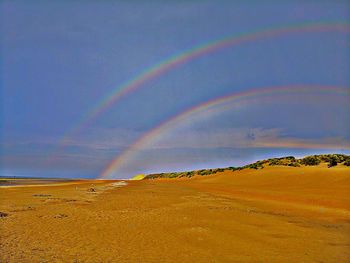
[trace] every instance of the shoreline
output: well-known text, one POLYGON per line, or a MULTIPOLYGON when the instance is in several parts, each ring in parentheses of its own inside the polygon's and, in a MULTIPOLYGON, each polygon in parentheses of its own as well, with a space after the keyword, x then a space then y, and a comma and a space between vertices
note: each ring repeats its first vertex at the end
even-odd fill
MULTIPOLYGON (((58 186, 73 185, 91 183, 98 183, 96 184, 111 182, 111 184, 118 182, 123 182, 128 180, 123 179, 113 180, 103 180, 87 179, 83 179, 75 180, 77 179, 67 180, 61 180, 64 182, 56 181, 58 180, 53 180, 53 182, 48 181, 50 180, 45 180, 44 179, 45 183, 40 182, 36 183, 32 183, 33 179, 16 179, 18 180, 22 180, 27 181, 23 184, 6 184, 0 185, 0 189, 3 188, 16 188, 35 187, 58 186)), ((44 181, 40 179, 39 179, 38 181, 44 181)), ((34 181, 36 180, 35 178, 34 181)))

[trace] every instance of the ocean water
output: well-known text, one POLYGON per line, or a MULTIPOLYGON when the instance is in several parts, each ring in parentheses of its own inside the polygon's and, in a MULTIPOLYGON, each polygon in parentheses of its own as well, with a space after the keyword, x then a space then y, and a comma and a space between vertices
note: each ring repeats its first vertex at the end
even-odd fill
POLYGON ((30 178, 0 178, 0 187, 5 187, 23 185, 23 186, 28 185, 39 185, 46 184, 61 183, 65 182, 74 181, 73 179, 56 179, 58 178, 53 179, 35 178, 36 179, 30 178))
POLYGON ((96 171, 85 171, 63 170, 33 170, 27 169, 29 170, 23 169, 0 169, 0 178, 25 179, 31 178, 32 179, 88 179, 93 179, 97 177, 99 173, 96 171))

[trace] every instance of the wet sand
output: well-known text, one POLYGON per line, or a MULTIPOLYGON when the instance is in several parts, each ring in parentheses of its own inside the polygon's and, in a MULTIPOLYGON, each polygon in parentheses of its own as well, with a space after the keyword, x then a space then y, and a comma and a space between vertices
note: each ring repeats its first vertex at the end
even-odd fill
POLYGON ((27 186, 46 185, 51 184, 68 183, 78 181, 80 180, 68 179, 64 179, 36 178, 0 178, 0 188, 3 187, 23 186, 27 186))
POLYGON ((102 181, 82 181, 57 185, 0 188, 0 211, 6 214, 0 218, 0 262, 350 262, 350 168, 341 166, 328 169, 324 164, 316 167, 268 167, 262 170, 245 170, 189 179, 168 179, 120 182, 102 181))

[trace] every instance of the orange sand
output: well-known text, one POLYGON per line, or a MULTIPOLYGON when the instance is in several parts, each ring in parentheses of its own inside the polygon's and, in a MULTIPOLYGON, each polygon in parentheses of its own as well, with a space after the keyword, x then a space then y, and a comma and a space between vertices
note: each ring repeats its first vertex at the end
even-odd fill
POLYGON ((129 181, 127 186, 112 185, 112 181, 82 181, 52 185, 5 188, 0 188, 0 211, 9 215, 0 219, 0 262, 350 262, 350 168, 342 166, 327 169, 325 165, 315 167, 267 167, 262 170, 245 170, 237 172, 226 172, 214 175, 189 179, 179 179, 135 181, 129 181), (86 191, 93 186, 96 192, 86 191))

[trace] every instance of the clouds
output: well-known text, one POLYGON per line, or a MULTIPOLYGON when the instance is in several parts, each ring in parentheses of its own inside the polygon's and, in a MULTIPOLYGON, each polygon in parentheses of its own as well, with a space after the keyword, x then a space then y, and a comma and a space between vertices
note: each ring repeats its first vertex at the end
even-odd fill
POLYGON ((257 142, 267 137, 277 137, 278 133, 277 129, 266 130, 259 128, 255 128, 251 129, 247 128, 231 128, 221 129, 213 128, 215 129, 197 130, 188 130, 176 132, 172 132, 159 142, 154 144, 151 148, 156 149, 179 148, 194 148, 198 149, 211 148, 239 148, 250 147, 257 142))
POLYGON ((333 149, 346 150, 350 150, 350 141, 344 138, 340 137, 327 137, 325 138, 310 139, 296 138, 269 138, 265 140, 258 141, 254 143, 254 147, 269 148, 288 148, 311 149, 333 149))
MULTIPOLYGON (((124 178, 139 172, 159 172, 163 171, 199 169, 203 167, 218 167, 244 164, 254 159, 272 157, 277 154, 294 154, 302 152, 337 151, 350 151, 350 141, 340 137, 324 137, 315 139, 291 137, 286 136, 282 130, 278 129, 248 128, 239 128, 198 130, 186 128, 181 132, 170 133, 149 147, 138 149, 123 163, 114 176, 124 178)), ((106 136, 98 138, 80 138, 61 149, 55 149, 51 143, 26 142, 15 144, 3 145, 4 153, 1 157, 3 167, 22 169, 63 172, 67 174, 90 174, 94 177, 98 176, 107 164, 116 156, 121 154, 128 146, 131 140, 128 131, 113 129, 105 132, 106 136), (107 134, 114 135, 110 141, 107 134)))

